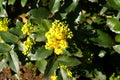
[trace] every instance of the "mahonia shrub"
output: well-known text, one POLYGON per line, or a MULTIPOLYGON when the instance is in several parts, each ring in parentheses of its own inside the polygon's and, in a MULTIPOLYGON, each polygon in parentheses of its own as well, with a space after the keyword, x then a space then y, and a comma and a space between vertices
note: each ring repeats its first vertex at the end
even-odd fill
POLYGON ((21 66, 33 65, 37 68, 34 76, 40 75, 43 80, 78 80, 76 79, 85 80, 120 80, 120 63, 119 65, 120 57, 120 20, 119 22, 120 16, 120 0, 0 0, 0 71, 1 71, 8 66, 17 80, 21 80, 25 79, 21 76, 22 69, 21 71, 21 66))

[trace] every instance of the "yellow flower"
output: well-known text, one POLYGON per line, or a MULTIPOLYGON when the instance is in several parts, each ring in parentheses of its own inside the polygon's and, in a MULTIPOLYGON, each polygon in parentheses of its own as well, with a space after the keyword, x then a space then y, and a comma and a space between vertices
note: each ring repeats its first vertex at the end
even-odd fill
POLYGON ((59 20, 55 20, 52 24, 52 27, 50 29, 45 35, 47 39, 47 44, 46 42, 45 48, 50 50, 53 49, 54 49, 54 51, 57 55, 62 54, 62 50, 68 47, 67 38, 71 39, 73 36, 73 35, 69 28, 68 29, 68 24, 67 24, 64 22, 60 22, 59 20))
POLYGON ((49 78, 52 80, 57 80, 57 77, 55 71, 52 76, 49 78))
POLYGON ((59 68, 66 69, 67 69, 67 66, 64 65, 60 65, 59 68))
POLYGON ((34 32, 34 27, 29 20, 28 22, 26 22, 23 26, 21 30, 22 31, 24 35, 29 35, 34 32))
POLYGON ((8 18, 2 18, 4 19, 0 19, 0 31, 8 31, 8 25, 9 21, 8 18))
POLYGON ((66 70, 67 72, 68 77, 72 77, 72 72, 68 69, 66 70))
POLYGON ((59 68, 61 68, 65 70, 66 70, 67 75, 68 77, 72 77, 72 73, 68 68, 68 67, 64 65, 60 65, 59 68))
POLYGON ((55 48, 55 52, 58 56, 59 55, 62 53, 62 48, 55 48))
POLYGON ((28 37, 26 41, 23 42, 24 49, 23 54, 26 55, 30 52, 31 49, 33 44, 35 44, 35 41, 29 37, 28 37))

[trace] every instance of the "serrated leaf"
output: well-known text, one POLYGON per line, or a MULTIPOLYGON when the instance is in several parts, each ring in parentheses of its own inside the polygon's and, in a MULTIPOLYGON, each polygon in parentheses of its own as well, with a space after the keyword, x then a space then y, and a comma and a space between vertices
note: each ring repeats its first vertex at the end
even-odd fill
POLYGON ((37 9, 32 9, 27 13, 31 15, 31 17, 42 19, 47 19, 49 17, 50 13, 46 8, 42 7, 41 7, 37 9))
POLYGON ((61 65, 72 66, 76 66, 80 64, 81 63, 80 60, 77 59, 77 58, 70 56, 59 56, 57 60, 58 60, 58 61, 61 65))
POLYGON ((40 60, 36 61, 36 64, 35 64, 40 72, 43 73, 44 73, 46 68, 47 62, 46 60, 40 60))
POLYGON ((12 49, 10 52, 9 59, 9 65, 11 69, 17 73, 18 73, 19 69, 19 62, 18 57, 16 53, 16 51, 15 53, 12 49))
POLYGON ((20 39, 18 37, 8 32, 0 31, 0 35, 5 42, 10 43, 15 43, 20 39))
POLYGON ((116 33, 120 33, 120 26, 119 28, 120 23, 119 20, 118 20, 114 18, 108 18, 107 21, 107 25, 109 26, 110 30, 116 33))
POLYGON ((53 14, 57 12, 59 10, 60 6, 60 1, 62 0, 50 0, 49 7, 49 8, 53 14))
POLYGON ((21 4, 23 8, 26 4, 28 2, 26 1, 28 0, 21 0, 21 4))
POLYGON ((45 71, 44 78, 48 78, 50 76, 55 72, 58 67, 58 61, 57 61, 53 58, 49 60, 45 71))
POLYGON ((46 47, 39 47, 36 51, 34 55, 31 56, 31 60, 41 60, 46 58, 52 54, 52 50, 48 50, 44 48, 46 47))
POLYGON ((0 53, 10 52, 9 51, 11 50, 11 46, 5 43, 0 43, 0 53))
POLYGON ((113 48, 116 52, 120 54, 120 45, 117 45, 113 46, 113 48))
POLYGON ((97 33, 98 37, 93 38, 89 39, 92 40, 95 45, 97 45, 101 47, 106 47, 104 48, 112 47, 112 46, 114 43, 113 39, 110 37, 110 35, 100 30, 97 30, 97 33))

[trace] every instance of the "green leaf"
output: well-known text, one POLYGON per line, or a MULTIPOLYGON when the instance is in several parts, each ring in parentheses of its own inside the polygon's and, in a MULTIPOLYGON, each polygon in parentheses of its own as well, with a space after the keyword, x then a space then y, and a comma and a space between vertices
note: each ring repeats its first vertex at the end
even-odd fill
POLYGON ((39 41, 37 42, 45 41, 45 39, 46 41, 45 32, 40 32, 42 33, 37 33, 32 36, 37 40, 35 41, 39 41))
POLYGON ((82 12, 80 11, 78 16, 75 20, 75 24, 76 22, 77 24, 80 23, 82 16, 82 12))
POLYGON ((116 52, 120 54, 120 45, 117 45, 113 46, 113 48, 116 52))
POLYGON ((4 0, 0 0, 0 6, 3 4, 4 0))
POLYGON ((41 20, 41 25, 45 28, 45 32, 47 32, 50 28, 52 25, 52 21, 44 19, 41 20))
POLYGON ((63 79, 61 80, 69 80, 67 76, 67 73, 64 69, 60 68, 61 74, 63 79))
POLYGON ((35 55, 34 53, 31 57, 31 60, 40 60, 44 59, 48 57, 52 54, 52 50, 48 50, 44 48, 46 47, 40 47, 36 50, 35 55))
POLYGON ((45 71, 44 78, 48 78, 50 76, 55 72, 58 67, 58 61, 57 61, 53 58, 49 60, 45 71))
POLYGON ((71 56, 71 54, 67 49, 63 49, 63 52, 62 53, 68 56, 71 56))
POLYGON ((109 80, 119 80, 119 76, 120 77, 118 74, 117 77, 115 73, 113 73, 109 78, 109 80))
POLYGON ((117 17, 118 20, 120 17, 120 10, 117 14, 116 18, 117 17))
POLYGON ((17 43, 19 39, 18 37, 8 32, 0 31, 0 35, 5 42, 10 43, 17 43))
POLYGON ((16 0, 8 0, 8 4, 11 5, 9 4, 13 5, 14 4, 16 0))
POLYGON ((22 42, 20 40, 18 43, 18 50, 23 51, 24 51, 24 46, 22 42))
POLYGON ((98 0, 88 0, 93 3, 98 2, 98 0))
POLYGON ((42 19, 41 18, 45 19, 49 17, 50 13, 46 8, 42 7, 41 7, 37 9, 33 9, 28 12, 29 15, 30 13, 31 17, 42 19))
POLYGON ((94 73, 94 78, 91 79, 94 80, 106 80, 106 75, 105 75, 100 71, 99 71, 96 69, 95 68, 93 75, 94 73))
POLYGON ((19 62, 18 57, 16 53, 16 51, 15 53, 12 49, 10 52, 9 59, 9 65, 11 69, 17 73, 18 73, 19 69, 19 62))
POLYGON ((60 1, 62 0, 50 0, 49 7, 49 8, 53 14, 57 12, 59 10, 60 6, 60 1))
POLYGON ((81 63, 77 58, 70 56, 59 56, 58 59, 57 59, 60 64, 68 66, 76 66, 80 64, 81 63))
POLYGON ((92 38, 89 40, 93 41, 94 44, 100 46, 100 47, 104 47, 107 48, 112 47, 112 46, 114 43, 113 39, 110 37, 110 35, 100 30, 97 30, 97 33, 98 37, 92 38))
POLYGON ((34 19, 36 18, 29 20, 33 23, 38 25, 37 28, 36 30, 35 28, 35 32, 37 32, 41 33, 41 31, 46 33, 48 31, 52 24, 52 21, 51 20, 43 19, 38 20, 40 19, 34 19))
POLYGON ((63 18, 61 19, 66 19, 67 15, 67 13, 60 13, 60 16, 63 18))
POLYGON ((26 4, 28 2, 26 1, 28 0, 21 0, 21 4, 23 8, 26 4))
POLYGON ((108 6, 109 6, 115 9, 120 10, 120 0, 107 0, 107 2, 108 6))
POLYGON ((79 0, 73 0, 73 2, 69 5, 71 6, 69 6, 65 9, 66 13, 68 13, 72 11, 74 11, 77 6, 79 2, 79 0))
POLYGON ((110 30, 116 33, 120 33, 120 26, 119 28, 120 23, 119 20, 118 20, 114 18, 108 18, 107 21, 107 25, 109 26, 110 30))
POLYGON ((83 57, 82 52, 80 49, 74 46, 74 48, 77 50, 74 52, 69 52, 69 51, 65 49, 63 50, 63 54, 66 54, 68 56, 74 56, 79 57, 83 57))
POLYGON ((115 36, 115 40, 116 42, 120 42, 120 34, 119 34, 115 36))
POLYGON ((83 57, 83 55, 82 51, 78 48, 76 49, 79 50, 75 53, 73 53, 74 56, 79 57, 83 57))
POLYGON ((3 68, 7 67, 7 63, 6 63, 5 59, 2 59, 0 62, 0 70, 1 72, 3 68))
POLYGON ((41 42, 42 41, 46 41, 45 33, 48 31, 51 26, 52 22, 50 20, 42 19, 40 20, 42 21, 37 22, 38 25, 36 30, 35 31, 36 33, 32 36, 37 40, 35 41, 41 42))
POLYGON ((106 12, 108 8, 107 7, 103 7, 100 12, 100 15, 102 15, 106 12))
POLYGON ((17 20, 16 21, 16 27, 9 28, 11 29, 9 31, 14 34, 18 36, 21 36, 22 34, 21 27, 22 29, 23 23, 21 21, 17 20))
POLYGON ((0 17, 8 17, 6 10, 3 8, 4 7, 0 5, 0 17))
POLYGON ((47 62, 46 60, 40 60, 36 61, 36 64, 35 64, 40 72, 43 73, 44 73, 46 68, 47 62))
POLYGON ((11 46, 7 45, 9 44, 4 43, 0 43, 0 53, 10 52, 9 51, 11 50, 11 46))
POLYGON ((101 59, 102 58, 106 55, 106 51, 102 50, 101 50, 98 55, 101 59))

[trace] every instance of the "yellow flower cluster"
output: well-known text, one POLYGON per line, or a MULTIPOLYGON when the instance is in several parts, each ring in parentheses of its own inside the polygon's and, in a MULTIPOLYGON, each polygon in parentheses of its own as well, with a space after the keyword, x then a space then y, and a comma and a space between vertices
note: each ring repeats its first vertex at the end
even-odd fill
POLYGON ((52 76, 49 78, 52 80, 57 80, 57 77, 55 71, 52 76))
POLYGON ((31 23, 30 21, 27 21, 23 26, 21 30, 22 31, 24 35, 29 35, 34 32, 34 27, 31 23))
POLYGON ((0 19, 0 31, 8 31, 8 25, 9 21, 8 18, 2 18, 4 19, 0 19))
POLYGON ((67 38, 71 39, 73 36, 73 35, 69 28, 68 29, 68 24, 67 24, 64 22, 60 22, 59 20, 55 20, 52 24, 52 27, 50 29, 45 35, 48 41, 47 42, 45 46, 45 48, 50 50, 54 49, 54 50, 57 55, 62 54, 62 51, 63 49, 68 47, 67 38))
POLYGON ((28 37, 26 41, 23 42, 24 49, 23 54, 26 55, 30 52, 31 49, 33 44, 35 44, 35 41, 29 37, 28 37))
POLYGON ((66 70, 68 77, 72 77, 72 72, 67 68, 68 67, 64 65, 60 65, 59 68, 61 68, 65 70, 66 70))

